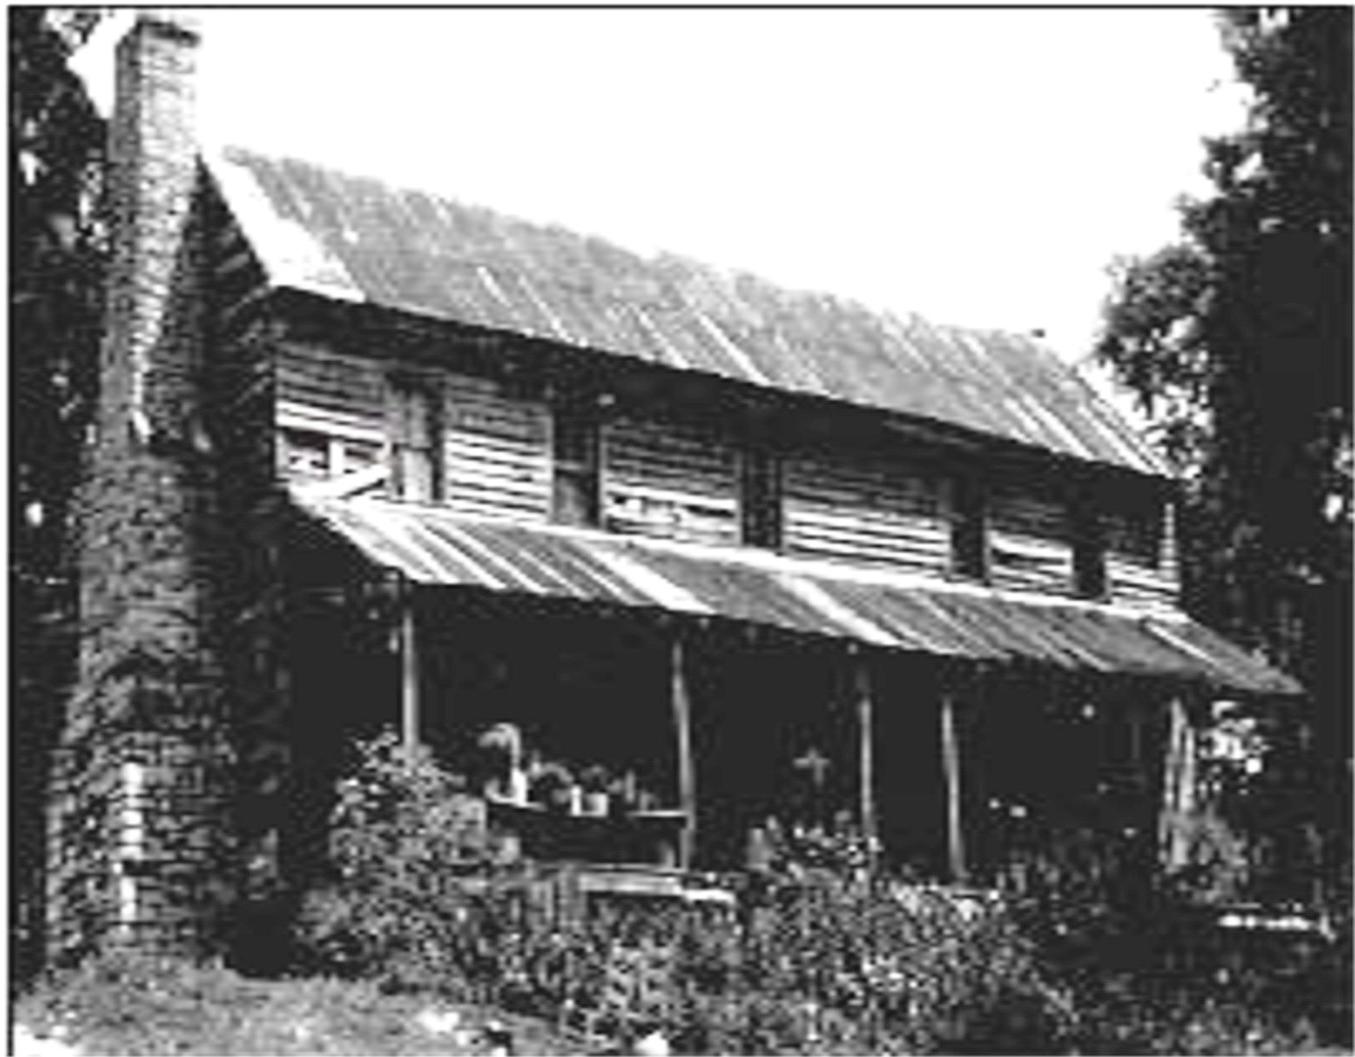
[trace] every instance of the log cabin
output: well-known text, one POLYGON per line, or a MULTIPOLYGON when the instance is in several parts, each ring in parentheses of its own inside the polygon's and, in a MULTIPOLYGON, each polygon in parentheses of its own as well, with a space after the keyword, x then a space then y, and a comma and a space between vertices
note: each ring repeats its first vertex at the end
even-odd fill
MULTIPOLYGON (((1029 336, 944 326, 665 255, 643 257, 602 239, 515 219, 444 196, 241 149, 205 153, 194 135, 191 86, 196 34, 178 16, 143 12, 122 44, 111 146, 115 244, 97 426, 82 500, 79 678, 64 718, 49 807, 47 946, 59 958, 108 942, 203 950, 254 894, 304 886, 319 868, 331 787, 347 743, 389 727, 467 773, 488 728, 512 728, 525 754, 625 803, 590 821, 603 858, 715 869, 738 865, 759 825, 847 818, 882 861, 928 876, 989 883, 1010 858, 1004 821, 1124 807, 1113 822, 1157 839, 1161 806, 1177 780, 1165 762, 1217 697, 1284 698, 1301 692, 1292 680, 1188 617, 1180 608, 1175 483, 1145 439, 1065 364, 1029 336)), ((577 810, 524 826, 545 854, 579 855, 577 810)))

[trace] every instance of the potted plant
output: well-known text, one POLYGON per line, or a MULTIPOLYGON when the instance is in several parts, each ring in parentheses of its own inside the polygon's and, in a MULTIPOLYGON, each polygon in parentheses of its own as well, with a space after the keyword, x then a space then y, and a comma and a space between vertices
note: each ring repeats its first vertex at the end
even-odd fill
POLYGON ((499 723, 486 730, 477 740, 477 746, 484 758, 484 770, 488 777, 485 786, 485 794, 497 796, 515 803, 525 803, 527 794, 526 776, 523 767, 523 741, 520 729, 512 723, 499 723))
POLYGON ((581 775, 581 783, 583 787, 583 796, 582 813, 591 816, 607 816, 609 808, 608 790, 610 783, 610 777, 605 767, 598 764, 593 764, 584 769, 581 775))
POLYGON ((554 811, 565 813, 571 811, 571 790, 576 787, 572 774, 564 764, 552 760, 539 765, 533 772, 530 791, 532 801, 541 804, 554 811))
POLYGON ((619 816, 624 815, 634 810, 638 804, 638 786, 634 771, 629 771, 613 779, 609 788, 609 805, 612 813, 619 816))

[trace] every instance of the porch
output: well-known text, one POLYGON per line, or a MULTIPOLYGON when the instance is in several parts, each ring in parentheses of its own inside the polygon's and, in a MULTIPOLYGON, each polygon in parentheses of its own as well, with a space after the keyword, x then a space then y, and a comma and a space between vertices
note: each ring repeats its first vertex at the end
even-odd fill
POLYGON ((1293 683, 1184 617, 889 576, 850 577, 807 561, 468 519, 378 500, 306 501, 296 540, 287 672, 299 767, 292 847, 316 847, 323 831, 326 797, 344 740, 393 724, 486 792, 492 818, 532 856, 707 869, 739 868, 764 853, 770 832, 845 833, 889 866, 915 876, 975 883, 1016 882, 1055 832, 1116 831, 1148 862, 1160 851, 1173 721, 1200 716, 1213 695, 1291 695, 1293 683), (487 762, 486 735, 497 728, 518 738, 507 768, 487 762))

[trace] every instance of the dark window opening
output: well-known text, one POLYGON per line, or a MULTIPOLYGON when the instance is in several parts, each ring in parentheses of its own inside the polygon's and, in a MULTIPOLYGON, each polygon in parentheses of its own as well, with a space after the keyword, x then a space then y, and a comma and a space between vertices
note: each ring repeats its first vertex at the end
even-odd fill
POLYGON ((780 460, 764 448, 754 448, 747 451, 743 460, 740 499, 741 539, 744 544, 776 550, 780 547, 782 534, 782 505, 780 460))
POLYGON ((1107 547, 1118 555, 1146 568, 1157 568, 1161 560, 1163 537, 1163 511, 1160 505, 1150 501, 1139 504, 1136 508, 1122 509, 1107 517, 1105 534, 1107 547))
POLYGON ((981 483, 967 476, 955 479, 951 539, 953 571, 959 575, 978 580, 986 580, 989 569, 987 530, 987 494, 981 483))
POLYGON ((552 516, 557 523, 596 526, 600 519, 600 429, 596 416, 586 409, 574 406, 556 408, 553 426, 553 489, 552 516))
POLYGON ((1083 598, 1096 600, 1105 598, 1107 593, 1107 580, 1105 534, 1101 519, 1096 511, 1084 505, 1076 511, 1073 563, 1074 589, 1076 594, 1083 598))
POLYGON ((392 483, 395 496, 405 500, 434 502, 443 499, 443 479, 441 450, 442 422, 440 391, 436 385, 425 379, 398 377, 391 380, 394 423, 392 446, 392 483))

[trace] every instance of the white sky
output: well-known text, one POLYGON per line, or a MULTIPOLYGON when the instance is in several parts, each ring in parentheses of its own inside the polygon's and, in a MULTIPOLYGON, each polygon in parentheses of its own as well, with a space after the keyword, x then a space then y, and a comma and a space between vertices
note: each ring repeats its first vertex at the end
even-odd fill
MULTIPOLYGON (((205 139, 294 155, 538 220, 555 221, 642 251, 665 249, 752 272, 793 287, 828 290, 944 322, 1046 332, 1049 345, 1074 360, 1088 352, 1113 255, 1151 251, 1176 235, 1172 202, 1184 191, 1202 191, 1200 136, 1241 125, 1240 95, 1208 12, 1197 10, 392 10, 204 10, 200 105, 205 139)), ((111 25, 84 56, 93 88, 102 92, 111 25)))

